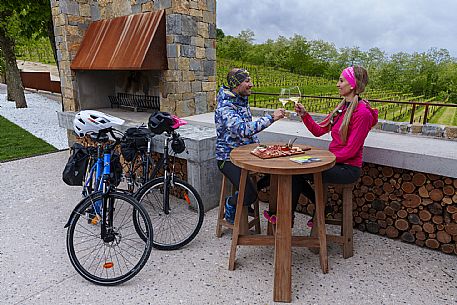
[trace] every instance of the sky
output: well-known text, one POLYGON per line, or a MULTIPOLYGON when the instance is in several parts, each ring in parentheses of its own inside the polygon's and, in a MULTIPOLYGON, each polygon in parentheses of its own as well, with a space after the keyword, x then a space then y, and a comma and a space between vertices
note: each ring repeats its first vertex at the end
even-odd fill
POLYGON ((457 58, 457 0, 338 0, 221 0, 217 0, 217 27, 223 30, 226 35, 237 36, 242 30, 251 29, 255 34, 255 43, 262 43, 269 38, 275 40, 281 35, 288 38, 298 34, 309 40, 322 40, 333 43, 336 48, 349 47, 359 47, 364 52, 375 46, 389 54, 400 52, 417 53, 425 52, 433 47, 447 49, 452 57, 457 58))

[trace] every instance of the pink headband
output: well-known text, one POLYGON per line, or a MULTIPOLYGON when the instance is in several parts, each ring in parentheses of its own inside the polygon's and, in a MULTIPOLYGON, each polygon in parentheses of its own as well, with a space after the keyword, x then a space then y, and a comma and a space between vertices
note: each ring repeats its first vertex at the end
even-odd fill
POLYGON ((356 81, 353 67, 348 67, 342 71, 342 75, 355 90, 356 87, 356 81))

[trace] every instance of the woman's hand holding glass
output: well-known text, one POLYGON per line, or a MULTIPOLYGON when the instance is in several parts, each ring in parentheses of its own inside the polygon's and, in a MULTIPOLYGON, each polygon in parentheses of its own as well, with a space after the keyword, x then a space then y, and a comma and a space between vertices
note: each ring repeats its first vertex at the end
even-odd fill
POLYGON ((307 113, 306 109, 305 108, 302 104, 298 102, 298 103, 295 104, 295 112, 301 117, 305 116, 307 113))

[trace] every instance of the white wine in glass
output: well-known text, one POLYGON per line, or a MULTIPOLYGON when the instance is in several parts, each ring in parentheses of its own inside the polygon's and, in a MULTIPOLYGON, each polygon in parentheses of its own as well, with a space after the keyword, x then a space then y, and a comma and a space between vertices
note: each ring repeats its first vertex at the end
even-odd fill
POLYGON ((290 90, 285 88, 282 88, 280 93, 279 100, 282 103, 283 107, 283 109, 290 100, 290 90))
POLYGON ((299 101, 300 103, 301 95, 300 87, 296 86, 291 88, 287 90, 289 90, 290 97, 289 98, 290 101, 294 102, 295 106, 299 101))

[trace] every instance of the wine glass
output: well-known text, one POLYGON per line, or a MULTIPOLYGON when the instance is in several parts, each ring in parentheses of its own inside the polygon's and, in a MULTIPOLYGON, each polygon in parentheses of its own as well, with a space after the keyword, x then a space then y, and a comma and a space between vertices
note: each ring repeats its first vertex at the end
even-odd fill
POLYGON ((299 87, 298 86, 294 86, 294 87, 288 89, 289 91, 289 100, 293 102, 294 102, 295 106, 299 101, 300 103, 301 96, 301 92, 299 87))
POLYGON ((281 88, 280 94, 279 97, 279 101, 282 103, 283 107, 284 109, 286 105, 290 100, 290 89, 288 88, 281 88))

